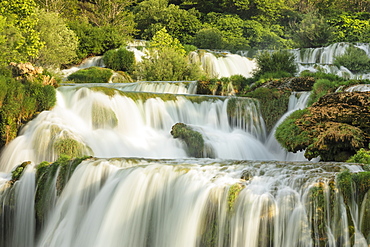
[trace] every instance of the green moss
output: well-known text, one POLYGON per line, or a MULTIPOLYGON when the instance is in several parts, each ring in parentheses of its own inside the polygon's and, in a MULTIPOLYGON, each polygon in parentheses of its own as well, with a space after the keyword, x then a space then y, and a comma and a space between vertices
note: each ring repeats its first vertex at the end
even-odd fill
POLYGON ((54 144, 54 151, 60 155, 67 155, 71 157, 78 157, 82 155, 85 148, 84 144, 83 144, 76 140, 72 138, 64 138, 57 140, 54 144))
POLYGON ((307 131, 304 131, 298 126, 297 121, 299 119, 304 115, 310 113, 306 108, 302 110, 298 110, 294 112, 289 116, 280 124, 276 130, 275 135, 276 138, 283 147, 287 150, 291 152, 296 152, 304 149, 310 144, 311 140, 309 135, 307 131))
POLYGON ((227 202, 228 200, 228 206, 229 212, 233 212, 235 203, 237 198, 241 191, 244 187, 243 185, 239 183, 234 183, 236 184, 231 185, 228 191, 228 197, 227 202))
POLYGON ((90 67, 88 68, 79 70, 73 73, 67 77, 67 81, 72 81, 76 83, 108 83, 112 75, 113 75, 113 71, 110 69, 98 67, 90 67))
POLYGON ((19 180, 23 174, 23 172, 26 166, 27 166, 32 163, 29 161, 25 162, 24 162, 18 166, 11 172, 12 174, 12 180, 13 182, 19 180))
POLYGON ((187 146, 187 152, 190 157, 201 158, 203 157, 204 149, 204 140, 202 135, 198 132, 190 128, 190 127, 183 123, 178 123, 173 126, 172 127, 171 134, 174 138, 178 138, 184 141, 187 146))
POLYGON ((78 165, 84 160, 90 157, 85 156, 77 158, 71 160, 69 156, 62 155, 53 163, 43 162, 36 166, 36 182, 35 207, 37 226, 41 227, 44 223, 46 215, 49 211, 54 205, 57 196, 59 196, 63 190, 69 179, 78 165))
POLYGON ((96 102, 93 103, 92 112, 92 120, 93 128, 97 129, 102 128, 113 128, 117 126, 118 122, 117 116, 116 115, 114 111, 110 108, 106 107, 103 105, 99 104, 96 102))

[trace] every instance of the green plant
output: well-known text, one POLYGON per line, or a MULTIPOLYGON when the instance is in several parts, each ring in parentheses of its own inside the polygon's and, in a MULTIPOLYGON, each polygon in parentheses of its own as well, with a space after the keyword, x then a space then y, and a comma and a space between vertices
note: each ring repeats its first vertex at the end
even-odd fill
POLYGON ((125 48, 122 47, 116 50, 110 50, 105 53, 104 52, 103 60, 106 67, 112 69, 116 71, 126 71, 130 73, 132 72, 135 62, 135 56, 133 52, 129 51, 125 48))
POLYGON ((111 69, 96 67, 89 67, 91 68, 82 69, 77 71, 73 73, 67 77, 67 80, 72 81, 78 83, 107 83, 113 74, 113 72, 111 69))
POLYGON ((204 28, 197 32, 197 33, 194 37, 193 43, 198 47, 202 49, 222 49, 224 45, 221 31, 216 28, 204 28))
POLYGON ((280 51, 273 51, 275 52, 263 51, 256 55, 257 67, 258 67, 254 72, 254 77, 259 78, 264 74, 267 73, 285 72, 291 76, 293 76, 297 73, 298 69, 297 64, 295 60, 295 55, 287 50, 282 50, 280 51))
POLYGON ((364 50, 359 48, 352 45, 351 45, 346 48, 345 54, 335 57, 334 61, 334 65, 339 66, 337 67, 343 66, 345 67, 354 73, 366 73, 370 72, 370 59, 364 50))

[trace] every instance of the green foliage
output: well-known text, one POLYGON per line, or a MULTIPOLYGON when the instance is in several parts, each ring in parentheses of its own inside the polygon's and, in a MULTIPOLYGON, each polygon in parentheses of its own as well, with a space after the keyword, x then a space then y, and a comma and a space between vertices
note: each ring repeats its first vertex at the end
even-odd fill
POLYGON ((308 105, 310 105, 315 102, 321 97, 329 93, 334 91, 336 87, 336 83, 337 82, 326 79, 319 79, 314 83, 311 95, 309 100, 308 105))
POLYGON ((167 29, 169 34, 184 43, 190 43, 193 35, 200 29, 201 23, 199 19, 200 13, 194 9, 185 10, 174 4, 168 4, 168 0, 147 0, 139 2, 135 10, 135 19, 140 37, 147 40, 152 39, 156 32, 163 28, 167 29))
POLYGON ((334 28, 334 38, 331 42, 368 42, 370 37, 370 22, 368 18, 363 19, 360 14, 341 14, 329 20, 329 22, 334 28))
POLYGON ((39 18, 39 21, 35 28, 40 34, 40 40, 44 43, 44 47, 40 51, 36 59, 36 63, 41 66, 46 67, 59 68, 61 64, 66 64, 70 63, 76 59, 76 53, 78 46, 78 40, 76 34, 66 26, 66 24, 62 18, 58 14, 51 12, 47 12, 44 10, 39 10, 37 14, 39 18))
POLYGON ((254 73, 254 78, 258 78, 262 75, 269 72, 271 73, 278 72, 286 72, 293 76, 297 73, 298 69, 295 59, 294 54, 286 50, 276 51, 272 52, 266 51, 261 52, 256 56, 256 60, 258 69, 254 73))
POLYGON ((162 29, 156 32, 152 39, 150 43, 150 47, 161 51, 162 50, 172 49, 177 52, 180 56, 184 56, 186 53, 184 47, 177 38, 173 38, 167 31, 166 28, 162 28, 162 29))
POLYGON ((220 30, 216 28, 203 28, 197 32, 194 38, 193 43, 198 47, 204 49, 222 49, 224 46, 223 41, 222 34, 220 30))
POLYGON ((363 148, 359 149, 356 154, 351 157, 351 158, 347 160, 347 162, 352 163, 357 163, 370 164, 370 151, 363 148))
MULTIPOLYGON (((40 39, 40 33, 34 29, 38 21, 36 13, 36 3, 32 0, 13 0, 11 1, 0 1, 0 16, 6 17, 6 23, 4 29, 4 23, 2 28, 0 27, 0 31, 3 29, 6 33, 0 33, 0 35, 7 35, 5 38, 7 44, 5 49, 12 54, 11 58, 24 62, 31 58, 37 57, 39 50, 44 46, 40 39), (19 57, 13 56, 18 55, 19 57)), ((0 25, 1 26, 1 20, 0 25)))
POLYGON ((122 47, 116 50, 110 50, 105 53, 103 57, 104 65, 108 68, 112 69, 116 71, 126 71, 130 73, 131 73, 135 64, 135 56, 133 52, 129 51, 125 48, 122 47))
POLYGON ((356 47, 352 45, 348 46, 344 54, 339 56, 335 57, 334 61, 334 65, 339 66, 337 67, 343 66, 345 67, 354 73, 369 73, 370 71, 370 59, 364 50, 356 47))
POLYGON ((113 74, 113 71, 109 69, 97 67, 90 67, 88 68, 79 70, 73 73, 67 77, 67 80, 72 81, 76 83, 108 83, 110 78, 113 74))
POLYGON ((23 174, 23 172, 27 165, 31 164, 31 162, 29 161, 25 161, 27 162, 24 162, 18 166, 11 172, 12 176, 12 181, 16 181, 20 179, 23 174))
POLYGON ((355 173, 351 173, 350 171, 346 169, 337 175, 337 181, 338 187, 342 193, 344 198, 345 202, 349 203, 352 198, 360 205, 361 205, 364 199, 365 195, 370 189, 370 172, 368 171, 355 173))
POLYGON ((18 81, 6 75, 0 75, 0 86, 7 90, 1 93, 3 99, 2 102, 2 106, 0 109, 0 145, 1 147, 8 143, 15 138, 20 127, 25 123, 31 120, 38 113, 44 110, 47 110, 54 106, 56 101, 56 94, 55 89, 51 86, 44 86, 37 82, 31 82, 26 80, 22 81, 18 81))
POLYGON ((248 79, 241 75, 232 75, 231 77, 230 75, 230 80, 233 86, 236 93, 242 93, 245 88, 248 84, 248 79))
POLYGON ((303 150, 311 143, 311 139, 307 131, 303 131, 297 124, 297 120, 303 117, 304 115, 310 112, 306 109, 298 110, 294 112, 283 121, 277 128, 275 134, 277 140, 284 148, 290 152, 295 152, 303 150))
POLYGON ((314 12, 310 12, 303 15, 303 19, 299 22, 294 22, 292 29, 292 33, 293 39, 296 43, 298 47, 303 48, 321 47, 329 44, 333 37, 334 28, 329 24, 325 18, 314 12))
POLYGON ((201 76, 201 72, 200 68, 197 64, 191 63, 187 60, 187 58, 180 54, 176 50, 169 48, 165 50, 158 50, 156 54, 148 58, 144 58, 142 62, 138 64, 134 73, 137 79, 141 80, 156 81, 168 81, 191 80, 195 80, 201 76))
POLYGON ((194 130, 190 127, 183 123, 178 123, 173 126, 172 127, 171 134, 174 138, 178 138, 184 141, 187 146, 187 152, 190 157, 201 158, 205 155, 203 155, 204 149, 204 140, 202 135, 198 132, 194 130))
MULTIPOLYGON (((206 15, 205 22, 208 24, 204 27, 211 30, 215 38, 219 38, 216 30, 219 30, 222 35, 222 48, 233 51, 241 50, 249 48, 249 43, 248 39, 244 35, 244 28, 245 24, 243 20, 237 15, 233 15, 218 13, 211 12, 206 15)), ((219 42, 218 40, 215 41, 219 42)))
POLYGON ((245 20, 244 25, 244 37, 247 37, 250 46, 257 49, 274 49, 272 50, 290 48, 292 47, 292 41, 284 37, 284 27, 277 24, 271 25, 263 25, 262 23, 255 20, 245 20))
POLYGON ((235 202, 238 196, 244 187, 242 184, 238 183, 231 185, 228 191, 228 208, 230 212, 233 212, 234 208, 235 202))
POLYGON ((104 26, 100 27, 98 26, 94 26, 87 22, 83 20, 79 20, 75 21, 70 21, 68 24, 69 28, 74 31, 78 38, 79 42, 78 46, 77 55, 79 59, 83 59, 89 56, 100 55, 109 50, 118 48, 126 44, 128 38, 120 33, 119 29, 111 26, 104 26))

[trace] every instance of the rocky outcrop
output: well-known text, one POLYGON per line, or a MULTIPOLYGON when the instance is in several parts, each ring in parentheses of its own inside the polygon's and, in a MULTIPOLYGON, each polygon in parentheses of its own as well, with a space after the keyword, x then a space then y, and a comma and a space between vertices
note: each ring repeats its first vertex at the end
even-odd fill
POLYGON ((312 87, 315 82, 315 78, 311 77, 286 77, 288 78, 274 79, 263 83, 261 87, 274 88, 284 91, 293 91, 297 92, 302 91, 311 91, 312 87))
POLYGON ((27 81, 37 81, 41 83, 43 85, 51 85, 57 88, 58 84, 54 77, 50 75, 46 74, 44 74, 44 70, 42 67, 38 67, 33 65, 29 62, 25 63, 20 63, 10 62, 9 66, 12 72, 12 76, 16 79, 23 82, 23 83, 27 81))
POLYGON ((370 141, 370 92, 340 92, 323 96, 318 101, 308 108, 300 115, 293 115, 282 123, 277 130, 276 136, 279 142, 290 151, 294 152, 305 149, 305 157, 311 159, 320 156, 322 161, 346 161, 349 157, 353 155, 361 148, 368 148, 370 141), (304 140, 295 142, 291 139, 304 140), (290 128, 292 130, 286 131, 290 128))

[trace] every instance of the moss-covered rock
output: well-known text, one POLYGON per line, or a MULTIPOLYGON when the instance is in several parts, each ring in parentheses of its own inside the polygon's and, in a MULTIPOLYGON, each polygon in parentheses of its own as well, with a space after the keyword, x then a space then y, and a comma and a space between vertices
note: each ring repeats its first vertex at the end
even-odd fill
POLYGON ((289 151, 293 152, 305 150, 305 157, 309 159, 320 157, 322 161, 345 161, 363 147, 368 147, 370 140, 370 92, 339 92, 322 96, 316 103, 302 111, 298 111, 289 117, 277 128, 275 136, 280 143, 289 151))
POLYGON ((24 171, 26 167, 27 166, 32 163, 30 161, 26 161, 24 162, 18 166, 11 172, 12 176, 11 180, 13 181, 11 182, 14 182, 20 179, 23 174, 24 171))
POLYGON ((91 157, 86 156, 72 159, 68 156, 62 154, 55 162, 51 163, 47 162, 43 162, 36 166, 36 187, 35 202, 36 224, 38 228, 42 227, 44 223, 46 217, 50 210, 54 205, 56 199, 61 193, 69 179, 78 165, 84 160, 85 160, 91 157))
POLYGON ((92 121, 93 127, 94 129, 105 128, 113 128, 117 126, 118 122, 118 121, 117 117, 115 113, 112 109, 105 106, 96 102, 93 103, 92 112, 92 121))
POLYGON ((204 140, 202 134, 194 130, 190 127, 183 123, 177 123, 173 126, 172 127, 171 134, 174 138, 178 138, 182 140, 183 140, 187 147, 187 152, 190 157, 200 158, 204 157, 204 140))
POLYGON ((113 70, 105 68, 97 67, 92 67, 87 68, 79 70, 73 73, 67 77, 67 81, 72 81, 76 83, 108 83, 113 74, 113 70))

